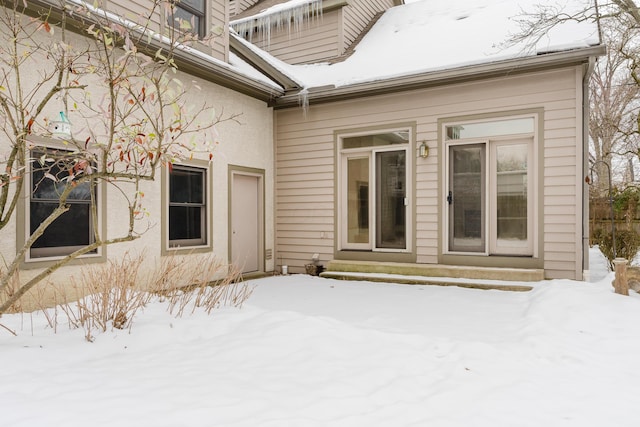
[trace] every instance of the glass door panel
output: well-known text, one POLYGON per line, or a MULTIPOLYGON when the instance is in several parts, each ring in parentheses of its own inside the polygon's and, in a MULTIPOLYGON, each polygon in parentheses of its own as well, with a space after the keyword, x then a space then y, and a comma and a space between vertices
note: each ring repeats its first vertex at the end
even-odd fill
POLYGON ((453 145, 449 147, 449 190, 447 200, 449 207, 449 250, 461 252, 485 252, 485 217, 486 155, 485 144, 473 144, 469 145, 453 145))
POLYGON ((495 189, 494 202, 495 208, 491 210, 495 213, 495 241, 492 245, 492 252, 506 254, 521 254, 529 252, 529 225, 528 164, 529 148, 527 143, 521 144, 501 144, 495 146, 495 189))
POLYGON ((370 247, 369 226, 370 218, 369 199, 369 157, 347 158, 347 228, 346 232, 347 238, 347 244, 353 245, 370 247))
POLYGON ((385 249, 406 249, 406 208, 405 204, 406 196, 406 151, 391 151, 379 152, 375 153, 376 166, 376 248, 385 249))

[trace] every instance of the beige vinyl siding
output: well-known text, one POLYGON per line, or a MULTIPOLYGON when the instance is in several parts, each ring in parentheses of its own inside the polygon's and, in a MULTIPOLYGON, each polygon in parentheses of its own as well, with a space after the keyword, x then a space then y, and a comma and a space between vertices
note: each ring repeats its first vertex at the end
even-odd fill
POLYGON ((206 0, 211 2, 209 19, 207 24, 209 29, 213 29, 216 31, 221 31, 221 35, 215 38, 212 47, 212 56, 217 59, 226 62, 228 61, 229 44, 228 23, 229 21, 227 8, 229 4, 224 0, 206 0))
POLYGON ((348 48, 360 34, 369 23, 373 16, 394 6, 393 0, 353 0, 349 2, 349 5, 342 10, 344 15, 343 20, 343 50, 348 48))
POLYGON ((307 20, 302 28, 297 31, 292 27, 290 32, 288 28, 279 29, 271 28, 271 35, 270 40, 266 39, 263 34, 257 33, 253 34, 251 41, 259 47, 266 50, 279 59, 292 64, 312 63, 330 59, 335 57, 341 53, 339 43, 339 32, 340 10, 334 10, 324 13, 318 17, 307 20))
POLYGON ((153 3, 151 0, 107 0, 102 3, 106 8, 109 11, 133 22, 140 23, 144 23, 150 19, 152 25, 149 27, 154 31, 161 32, 162 24, 162 15, 164 12, 161 6, 157 6, 151 15, 149 17, 153 3))
POLYGON ((413 149, 425 139, 430 147, 428 159, 415 158, 415 199, 411 195, 410 205, 415 206, 415 254, 418 263, 438 263, 441 252, 442 236, 440 212, 444 197, 440 181, 442 177, 442 150, 438 138, 438 120, 450 117, 470 116, 489 113, 498 117, 504 112, 543 110, 543 131, 539 138, 540 150, 536 172, 542 171, 544 177, 536 176, 539 182, 537 211, 541 216, 537 229, 542 241, 536 243, 548 278, 575 278, 581 269, 580 258, 581 224, 578 220, 582 190, 576 175, 581 173, 581 159, 577 158, 582 142, 575 139, 579 112, 576 108, 581 88, 576 86, 577 67, 437 88, 310 106, 305 115, 299 108, 276 110, 276 231, 277 262, 289 265, 293 272, 300 272, 314 253, 319 253, 323 264, 334 258, 335 243, 336 159, 334 131, 415 122, 417 128, 413 149))
POLYGON ((258 2, 260 0, 230 0, 229 5, 230 3, 230 16, 236 15, 246 10, 258 2))
MULTIPOLYGON (((227 5, 224 0, 205 0, 210 3, 209 12, 209 16, 207 16, 207 29, 218 28, 222 29, 222 35, 216 38, 212 44, 202 45, 197 44, 193 46, 219 60, 227 62, 228 58, 228 18, 226 9, 227 5)), ((149 0, 110 0, 105 3, 108 10, 125 18, 138 23, 146 22, 149 17, 153 1, 149 0)), ((165 10, 161 7, 157 7, 151 17, 151 30, 159 32, 163 32, 165 28, 165 10)))

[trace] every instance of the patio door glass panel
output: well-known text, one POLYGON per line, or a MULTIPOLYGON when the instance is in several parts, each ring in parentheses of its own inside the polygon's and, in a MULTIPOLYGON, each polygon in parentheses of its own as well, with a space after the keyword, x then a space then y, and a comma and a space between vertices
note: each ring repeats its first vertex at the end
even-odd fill
POLYGON ((529 145, 525 143, 514 143, 510 144, 495 144, 492 162, 496 171, 494 208, 496 237, 492 245, 491 252, 505 254, 526 254, 530 252, 530 217, 528 171, 529 145))
POLYGON ((369 179, 370 175, 369 166, 370 161, 368 156, 363 157, 353 157, 347 158, 347 221, 347 243, 351 246, 364 246, 364 248, 370 248, 370 236, 369 225, 370 221, 369 192, 369 179))
POLYGON ((376 247, 382 249, 406 249, 406 151, 400 151, 376 152, 376 247))
POLYGON ((450 145, 449 150, 449 181, 450 189, 446 199, 449 205, 449 250, 460 252, 485 252, 485 222, 486 214, 485 210, 486 178, 486 144, 471 144, 469 145, 450 145))

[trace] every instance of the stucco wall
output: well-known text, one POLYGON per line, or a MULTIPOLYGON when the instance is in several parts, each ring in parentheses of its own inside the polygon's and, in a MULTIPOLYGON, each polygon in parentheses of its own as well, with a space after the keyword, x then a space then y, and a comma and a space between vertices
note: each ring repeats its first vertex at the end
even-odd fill
MULTIPOLYGON (((229 220, 229 186, 228 171, 229 165, 258 169, 264 171, 265 194, 264 207, 264 248, 271 251, 274 247, 274 222, 273 189, 274 171, 273 146, 273 110, 263 102, 201 79, 196 79, 179 71, 175 77, 185 83, 189 103, 195 106, 208 105, 214 107, 216 112, 224 116, 237 115, 234 120, 221 123, 217 126, 217 145, 212 162, 212 174, 207 182, 213 189, 211 205, 213 235, 211 255, 224 262, 229 262, 228 228, 229 220)), ((106 251, 108 261, 120 260, 127 253, 134 257, 140 254, 144 255, 143 271, 151 272, 160 261, 162 252, 162 188, 159 173, 155 181, 143 183, 140 189, 145 194, 144 204, 149 216, 138 223, 136 230, 143 232, 140 238, 132 242, 109 246, 106 251)), ((114 237, 125 232, 128 218, 126 203, 116 190, 107 188, 106 193, 105 220, 108 237, 114 237)), ((0 254, 5 262, 10 262, 16 254, 16 239, 19 231, 15 217, 7 226, 0 231, 0 254)), ((71 278, 78 279, 84 267, 80 265, 69 265, 59 270, 50 277, 50 281, 66 288, 67 294, 72 295, 71 278)), ((96 124, 90 121, 84 122, 77 113, 69 112, 74 138, 84 141, 88 134, 88 129, 96 124)), ((23 81, 33 84, 39 81, 39 67, 46 66, 46 61, 34 57, 32 64, 24 69, 23 81)), ((62 97, 55 97, 45 110, 38 122, 42 124, 42 118, 57 119, 59 111, 64 110, 62 97)), ((100 99, 105 92, 105 86, 95 79, 84 82, 89 84, 86 90, 94 100, 100 99)), ((43 270, 26 264, 20 274, 22 282, 43 270)), ((50 301, 53 288, 46 282, 37 289, 43 300, 50 301)), ((0 134, 0 149, 7 154, 11 142, 4 134, 0 134)), ((87 40, 78 35, 67 34, 67 42, 72 43, 82 43, 87 40)), ((264 271, 274 270, 274 260, 265 260, 264 271)), ((87 258, 86 265, 104 265, 104 262, 96 263, 87 258)), ((196 154, 195 158, 209 159, 207 154, 196 154)), ((44 132, 34 125, 34 135, 44 132)), ((194 255, 182 255, 196 259, 199 255, 194 255)))

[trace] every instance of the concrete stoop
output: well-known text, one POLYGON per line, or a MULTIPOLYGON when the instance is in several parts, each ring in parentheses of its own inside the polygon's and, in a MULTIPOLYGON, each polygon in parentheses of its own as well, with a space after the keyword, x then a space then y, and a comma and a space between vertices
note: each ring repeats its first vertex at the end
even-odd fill
POLYGON ((347 280, 361 280, 366 281, 448 286, 454 286, 478 289, 490 289, 510 291, 528 291, 533 289, 533 283, 544 280, 544 271, 540 269, 523 269, 455 266, 431 264, 414 264, 379 262, 334 260, 329 262, 325 271, 320 274, 321 277, 347 280))

